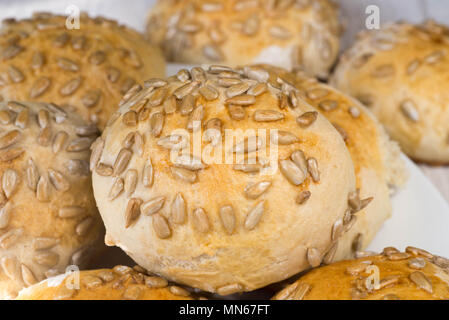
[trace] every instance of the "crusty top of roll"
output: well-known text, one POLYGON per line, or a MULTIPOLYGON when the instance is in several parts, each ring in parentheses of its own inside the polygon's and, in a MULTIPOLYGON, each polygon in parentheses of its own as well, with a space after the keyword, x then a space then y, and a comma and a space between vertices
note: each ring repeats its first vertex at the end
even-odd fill
POLYGON ((122 105, 93 147, 91 164, 95 197, 107 230, 106 243, 119 246, 141 265, 174 281, 221 294, 252 290, 286 278, 310 266, 307 256, 307 250, 316 258, 331 261, 338 245, 338 240, 345 228, 342 219, 347 208, 348 194, 356 189, 352 162, 343 140, 333 126, 313 108, 300 98, 295 88, 279 79, 272 81, 268 72, 259 68, 247 67, 236 70, 220 66, 212 66, 206 71, 196 66, 191 71, 183 70, 168 79, 151 79, 122 105), (170 149, 174 143, 192 146, 195 135, 191 132, 203 133, 202 148, 203 162, 193 161, 189 153, 170 160, 170 149), (222 156, 238 154, 254 160, 258 149, 258 161, 254 163, 218 164, 204 159, 213 151, 219 154, 221 145, 222 156), (246 142, 251 142, 251 147, 243 144, 245 130, 279 130, 278 157, 268 132, 265 140, 263 131, 246 132, 246 142), (226 129, 243 131, 238 134, 240 142, 228 137, 225 142, 226 129))
POLYGON ((347 218, 355 225, 341 238, 335 259, 351 258, 354 251, 364 249, 371 241, 383 223, 391 215, 390 188, 394 189, 402 186, 407 178, 407 174, 404 163, 400 157, 400 152, 398 146, 388 138, 383 128, 368 110, 355 99, 332 87, 322 83, 300 71, 290 73, 280 68, 264 65, 264 69, 270 71, 273 79, 280 77, 298 88, 301 97, 321 112, 337 129, 344 139, 354 163, 358 191, 351 195, 351 209, 347 218), (365 206, 370 202, 370 206, 365 206))
POLYGON ((255 63, 266 63, 275 64, 288 69, 300 66, 312 75, 326 77, 330 68, 335 61, 339 50, 339 36, 341 28, 338 19, 338 10, 333 2, 326 0, 223 0, 219 1, 203 0, 164 0, 158 2, 150 12, 147 25, 147 36, 150 41, 162 47, 168 60, 183 63, 218 63, 234 66, 255 63))
POLYGON ((47 276, 64 272, 67 265, 72 264, 83 266, 86 259, 104 234, 100 217, 96 208, 91 185, 88 164, 90 153, 89 147, 97 132, 95 127, 86 125, 79 116, 69 113, 53 104, 12 102, 0 103, 0 171, 1 181, 0 204, 0 298, 13 298, 20 289, 43 279, 47 276))
POLYGON ((431 22, 420 25, 412 25, 405 23, 393 23, 385 25, 382 29, 362 32, 354 45, 343 55, 333 76, 332 83, 339 88, 357 98, 370 108, 384 125, 393 139, 397 140, 408 155, 417 160, 432 163, 449 163, 449 108, 448 104, 449 96, 447 88, 449 81, 447 75, 449 71, 449 28, 431 22))
POLYGON ((164 60, 159 49, 147 43, 139 33, 114 21, 100 17, 91 19, 83 12, 80 17, 79 29, 67 29, 66 24, 67 17, 54 15, 47 13, 37 13, 30 19, 21 20, 9 19, 3 21, 0 31, 0 100, 49 101, 57 103, 64 108, 76 110, 87 121, 97 123, 101 130, 121 98, 136 82, 140 82, 149 77, 163 76, 165 72, 164 60))
POLYGON ((312 270, 304 275, 298 280, 278 293, 273 299, 278 300, 405 300, 449 300, 449 260, 432 254, 424 250, 413 247, 407 247, 404 253, 392 247, 388 247, 383 250, 382 254, 351 260, 343 261, 312 270))
POLYGON ((23 290, 18 295, 17 300, 192 300, 190 292, 181 287, 173 285, 169 285, 165 279, 152 275, 147 275, 143 269, 137 266, 133 268, 127 266, 119 265, 111 269, 103 269, 83 271, 63 274, 56 277, 50 278, 23 290))

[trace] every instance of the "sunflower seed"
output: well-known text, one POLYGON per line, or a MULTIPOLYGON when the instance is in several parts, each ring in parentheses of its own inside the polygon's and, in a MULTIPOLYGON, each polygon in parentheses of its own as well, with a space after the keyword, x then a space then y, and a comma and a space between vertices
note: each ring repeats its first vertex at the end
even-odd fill
POLYGON ((175 96, 171 96, 166 99, 165 100, 163 104, 164 112, 167 114, 171 114, 175 112, 177 108, 177 104, 175 96))
POLYGON ((75 218, 83 215, 87 212, 86 211, 83 207, 77 206, 64 206, 66 207, 62 207, 59 209, 58 216, 61 218, 75 218))
MULTIPOLYGON (((299 142, 299 140, 297 136, 287 131, 279 130, 277 133, 277 143, 281 145, 289 145, 294 143, 299 142)), ((275 143, 276 143, 274 136, 272 136, 272 142, 275 143)))
POLYGON ((177 179, 185 181, 191 183, 193 183, 197 181, 197 174, 193 171, 188 170, 188 169, 176 167, 170 167, 171 172, 175 179, 177 179))
POLYGON ((307 161, 303 151, 299 150, 297 150, 293 152, 290 157, 291 159, 298 168, 300 168, 303 173, 305 177, 308 173, 307 166, 307 161))
POLYGON ((122 178, 118 177, 116 177, 109 192, 108 196, 108 200, 113 200, 119 196, 123 191, 124 187, 124 182, 122 178))
POLYGON ((112 83, 116 83, 119 78, 121 73, 118 69, 113 67, 109 67, 108 69, 107 67, 106 73, 108 80, 112 83))
POLYGON ((140 208, 140 210, 143 214, 148 215, 152 215, 160 211, 164 205, 166 198, 162 196, 160 196, 143 203, 140 208))
POLYGON ((0 212, 0 229, 2 229, 6 228, 9 224, 11 217, 12 205, 8 202, 1 207, 0 212))
POLYGON ((223 9, 223 4, 218 2, 206 2, 202 4, 201 5, 201 10, 204 12, 214 12, 219 11, 223 9))
POLYGON ((13 160, 21 156, 24 151, 22 148, 10 148, 12 149, 8 149, 0 151, 0 161, 5 162, 13 160))
MULTIPOLYGON (((250 84, 249 84, 245 82, 241 82, 237 84, 230 86, 225 92, 226 96, 229 98, 231 98, 242 95, 250 89, 250 84)), ((248 96, 252 97, 254 96, 250 95, 248 96)))
POLYGON ((60 243, 60 240, 56 238, 46 237, 36 237, 38 238, 34 238, 32 243, 34 251, 35 250, 40 250, 49 249, 55 246, 60 243))
POLYGON ((283 175, 286 177, 288 181, 294 185, 299 185, 303 183, 306 177, 303 171, 292 161, 287 159, 288 160, 284 160, 280 161, 280 169, 283 175))
POLYGON ((193 67, 190 72, 192 80, 195 81, 205 82, 207 78, 204 69, 200 67, 193 67))
POLYGON ((153 91, 151 95, 148 100, 148 106, 151 107, 155 107, 161 105, 165 99, 167 94, 167 89, 162 87, 153 91))
POLYGON ((6 60, 13 58, 25 49, 19 45, 13 44, 4 49, 2 52, 2 57, 5 61, 6 60))
POLYGON ((266 92, 268 89, 267 85, 264 83, 258 83, 248 89, 247 94, 252 95, 257 97, 258 96, 266 92))
POLYGON ((387 247, 383 249, 382 254, 385 255, 389 256, 390 255, 400 253, 400 251, 394 247, 387 247))
POLYGON ((81 100, 83 104, 86 108, 91 108, 95 106, 99 101, 101 97, 101 91, 99 90, 89 90, 82 98, 81 100))
POLYGON ((307 161, 307 165, 308 171, 310 174, 314 182, 319 182, 320 180, 320 173, 318 169, 318 164, 316 159, 314 158, 309 158, 307 161))
POLYGON ((25 77, 24 76, 22 72, 17 68, 13 66, 9 66, 7 70, 10 78, 13 83, 19 83, 23 81, 25 77))
POLYGON ((244 106, 248 106, 253 104, 256 102, 256 98, 254 96, 246 94, 241 95, 235 96, 234 97, 226 99, 225 103, 228 104, 233 105, 244 106))
POLYGON ((275 110, 258 110, 254 112, 253 117, 254 121, 259 122, 269 122, 278 121, 284 119, 284 114, 275 110))
POLYGON ((192 112, 195 106, 196 102, 196 97, 195 97, 192 95, 189 94, 185 96, 182 99, 180 106, 180 112, 182 116, 188 115, 192 112))
POLYGON ((0 247, 5 250, 9 249, 12 246, 17 243, 18 239, 22 236, 23 232, 23 229, 19 228, 17 229, 11 229, 5 233, 0 236, 0 247))
POLYGON ((234 120, 241 120, 245 118, 246 112, 244 108, 240 106, 234 105, 229 105, 228 108, 229 113, 231 118, 234 120))
POLYGON ((201 129, 201 123, 203 119, 205 114, 205 110, 203 105, 198 105, 200 106, 195 107, 191 113, 188 120, 187 126, 187 130, 195 132, 201 129))
POLYGON ((47 146, 50 144, 52 136, 52 132, 51 127, 46 127, 42 129, 41 129, 38 136, 37 141, 39 145, 43 146, 47 146))
POLYGON ((340 219, 333 224, 331 236, 332 241, 334 241, 336 240, 342 235, 343 231, 343 221, 340 219))
POLYGON ((329 94, 329 91, 327 89, 321 88, 313 88, 315 89, 311 89, 306 92, 306 95, 309 99, 314 100, 321 99, 325 97, 329 94))
MULTIPOLYGON (((104 147, 104 141, 102 138, 98 138, 91 146, 92 151, 90 159, 90 170, 92 170, 96 167, 98 162, 101 158, 104 147)), ((64 133, 66 138, 67 136, 68 135, 64 132, 59 132, 57 136, 57 138, 60 133, 64 133)), ((56 139, 55 137, 55 141, 56 143, 56 139)))
POLYGON ((185 289, 178 286, 170 286, 169 289, 170 293, 171 293, 178 296, 186 297, 190 295, 189 291, 185 290, 185 289))
POLYGON ((302 191, 296 198, 296 203, 299 204, 303 204, 310 198, 311 194, 311 192, 309 191, 302 191))
POLYGON ((221 137, 221 134, 222 122, 220 119, 216 118, 211 118, 206 122, 205 127, 206 129, 204 133, 204 137, 203 140, 207 142, 211 142, 214 145, 216 145, 221 137))
POLYGON ((353 106, 349 108, 348 111, 353 118, 359 118, 361 113, 359 109, 355 107, 353 107, 353 106))
POLYGON ((144 186, 148 188, 152 186, 154 181, 154 172, 153 167, 151 161, 151 159, 149 159, 145 166, 143 170, 142 177, 142 182, 144 186))
POLYGON ((209 60, 214 62, 223 61, 224 59, 223 53, 221 51, 216 45, 212 44, 204 45, 202 51, 205 58, 209 60))
POLYGON ((425 57, 423 58, 423 62, 429 64, 434 64, 441 60, 445 55, 445 53, 443 50, 439 50, 431 53, 425 57))
POLYGON ((273 37, 280 39, 287 39, 291 37, 292 35, 290 31, 282 26, 275 25, 269 28, 269 34, 273 37))
POLYGON ((81 77, 77 77, 72 79, 67 82, 60 88, 59 93, 64 96, 68 96, 73 94, 80 86, 82 81, 82 79, 81 77))
POLYGON ((92 139, 91 138, 83 137, 82 138, 78 138, 73 140, 67 145, 66 150, 68 152, 79 152, 87 150, 90 148, 92 141, 92 139))
POLYGON ((87 217, 79 223, 76 227, 76 234, 79 236, 83 236, 87 234, 93 223, 93 218, 91 217, 87 217))
POLYGON ((0 137, 0 149, 3 149, 8 147, 16 143, 21 137, 21 132, 18 130, 12 130, 0 137))
POLYGON ((316 120, 318 116, 318 113, 315 111, 311 111, 313 112, 307 112, 298 117, 297 118, 296 120, 298 124, 301 128, 306 128, 313 124, 316 120))
POLYGON ((390 64, 386 65, 381 65, 377 67, 371 72, 371 76, 378 78, 382 78, 392 76, 395 72, 394 66, 390 64))
POLYGON ((259 202, 249 211, 249 212, 245 219, 244 226, 247 230, 251 230, 255 228, 260 221, 261 217, 264 212, 265 201, 263 200, 259 202))
POLYGON ((300 283, 297 287, 293 294, 293 298, 296 300, 303 300, 306 294, 310 291, 311 287, 309 284, 305 283, 300 283))
POLYGON ((168 281, 167 280, 160 277, 154 276, 146 276, 145 279, 145 284, 150 288, 163 288, 167 286, 168 285, 168 281))
MULTIPOLYGON (((126 172, 124 182, 122 179, 122 182, 117 182, 122 185, 121 186, 117 186, 118 188, 120 187, 123 192, 123 187, 124 189, 127 197, 130 197, 134 192, 136 188, 138 179, 138 175, 137 170, 133 169, 130 169, 126 172)), ((119 195, 122 192, 120 191, 119 195)))
POLYGON ((388 255, 388 260, 395 261, 404 260, 409 258, 410 256, 410 254, 404 252, 400 252, 396 253, 392 253, 388 255))
POLYGON ((260 165, 258 164, 248 164, 245 163, 241 164, 235 164, 233 167, 233 169, 237 171, 241 171, 245 173, 256 173, 260 171, 260 165))
POLYGON ((169 226, 164 216, 163 216, 159 214, 155 214, 154 216, 153 214, 152 220, 153 228, 156 234, 159 238, 164 239, 169 238, 171 235, 171 231, 169 226))
POLYGON ((433 293, 433 288, 432 284, 428 278, 420 271, 415 271, 411 273, 409 277, 411 281, 415 283, 417 286, 417 287, 426 291, 431 294, 433 293))
POLYGON ((217 82, 219 86, 226 88, 230 87, 234 85, 237 85, 241 83, 241 81, 240 79, 232 78, 219 78, 217 82))
POLYGON ((354 276, 358 276, 360 273, 365 272, 365 271, 370 264, 371 266, 372 262, 370 261, 362 261, 364 262, 360 262, 353 264, 352 264, 346 268, 346 273, 349 275, 354 276))
POLYGON ((200 161, 202 160, 194 157, 194 156, 187 154, 183 154, 179 156, 174 160, 174 165, 177 167, 184 168, 192 171, 196 171, 201 170, 205 168, 205 165, 200 161))
POLYGON ((15 125, 23 129, 27 127, 29 117, 29 113, 28 109, 23 109, 17 116, 15 121, 15 125))
POLYGON ((133 154, 129 149, 123 148, 122 148, 117 156, 113 166, 113 174, 117 176, 124 172, 124 171, 127 167, 131 159, 133 154))
POLYGON ((417 247, 408 246, 405 251, 408 253, 412 254, 416 256, 420 256, 419 255, 429 259, 432 259, 434 256, 430 253, 422 249, 416 248, 417 247))
POLYGON ((53 39, 53 45, 56 47, 62 47, 66 45, 70 38, 70 36, 65 32, 60 34, 53 39))
POLYGON ((263 139, 256 136, 252 136, 247 138, 243 141, 236 144, 234 146, 230 151, 230 152, 239 153, 248 153, 256 151, 260 149, 264 144, 264 143, 263 139))
POLYGON ((99 271, 101 272, 97 273, 97 276, 105 282, 109 282, 113 280, 114 280, 114 273, 110 271, 99 271))
POLYGON ((18 261, 16 257, 8 256, 1 258, 0 263, 2 268, 4 272, 8 278, 14 281, 20 281, 18 274, 18 261))
POLYGON ((197 88, 200 84, 200 82, 198 81, 192 81, 178 88, 173 92, 174 96, 176 96, 177 99, 180 100, 197 88))
POLYGON ((144 82, 144 87, 147 88, 154 87, 152 88, 157 88, 165 86, 169 83, 168 82, 162 79, 158 78, 152 78, 145 81, 144 82))
POLYGON ((96 65, 100 65, 101 64, 106 60, 106 55, 104 51, 99 50, 94 52, 88 58, 89 63, 96 65))
POLYGON ((208 101, 211 101, 217 99, 219 95, 218 91, 211 85, 203 85, 199 90, 200 94, 208 101))
POLYGON ((48 174, 50 181, 55 188, 57 190, 63 192, 68 191, 70 188, 70 184, 66 178, 65 179, 64 175, 57 171, 52 169, 48 169, 48 174))
POLYGON ((426 262, 424 258, 413 258, 408 261, 408 266, 413 269, 422 269, 426 266, 426 262))
POLYGON ((35 52, 32 57, 31 64, 31 68, 36 69, 40 69, 45 63, 45 57, 43 53, 41 52, 35 52))
POLYGON ((140 206, 141 208, 142 200, 138 198, 131 198, 128 202, 125 211, 125 228, 127 228, 131 226, 139 217, 141 213, 140 206))
POLYGON ((50 78, 46 77, 41 77, 36 80, 31 88, 29 96, 32 100, 44 94, 51 84, 51 82, 50 78))
POLYGON ((361 201, 361 205, 360 210, 364 209, 373 199, 373 197, 369 197, 369 198, 362 199, 361 201))
POLYGON ((68 138, 68 134, 64 131, 59 131, 55 136, 52 147, 53 153, 57 153, 63 149, 66 142, 68 138))
POLYGON ((440 256, 435 256, 434 258, 433 256, 432 262, 436 265, 440 267, 440 268, 449 269, 449 259, 444 258, 440 256))
POLYGON ((414 122, 418 122, 420 120, 420 116, 416 106, 414 102, 411 100, 405 100, 400 104, 400 108, 403 114, 409 119, 414 122))
POLYGON ((193 223, 193 224, 196 230, 202 233, 206 233, 210 231, 210 226, 207 214, 205 213, 204 209, 200 208, 195 208, 192 215, 193 223))
POLYGON ((100 287, 103 283, 102 279, 98 277, 89 275, 85 275, 82 279, 82 283, 86 286, 87 289, 94 289, 100 287))
POLYGON ((338 102, 334 100, 324 100, 320 102, 319 105, 320 108, 325 111, 330 111, 335 110, 338 106, 338 102))
POLYGON ((308 248, 307 251, 307 258, 308 262, 312 268, 318 267, 321 263, 321 255, 319 251, 315 248, 308 248))
POLYGON ((326 253, 323 259, 323 263, 325 264, 329 264, 332 263, 333 260, 336 252, 338 248, 338 242, 334 242, 326 253))
POLYGON ((21 264, 21 269, 22 279, 25 284, 27 287, 37 283, 38 282, 36 278, 30 268, 23 264, 21 264))
POLYGON ((42 202, 46 202, 50 201, 50 184, 47 177, 44 175, 40 177, 37 185, 36 194, 38 201, 42 202))
POLYGON ((36 252, 33 259, 37 264, 48 267, 52 267, 58 264, 59 260, 59 255, 56 253, 49 251, 39 251, 37 252, 36 252))
POLYGON ((11 123, 11 117, 8 111, 2 110, 0 110, 0 123, 4 125, 11 123))
POLYGON ((245 189, 244 191, 245 195, 248 199, 257 199, 269 189, 271 185, 271 181, 262 181, 257 183, 248 185, 245 189))
POLYGON ((64 165, 68 172, 72 175, 81 176, 85 176, 89 175, 89 164, 87 161, 78 159, 71 159, 64 163, 64 165))
POLYGON ((79 71, 79 65, 75 62, 72 60, 65 58, 58 58, 57 61, 57 65, 62 69, 68 71, 75 72, 79 71))
POLYGON ((132 111, 128 111, 124 114, 123 115, 122 119, 123 123, 127 126, 136 126, 137 124, 137 114, 136 112, 131 110, 132 111))
POLYGON ((407 69, 407 75, 411 76, 412 74, 416 72, 416 71, 419 67, 421 64, 421 63, 418 59, 414 59, 408 64, 407 69))
POLYGON ((185 222, 186 218, 186 204, 184 199, 181 193, 178 193, 172 203, 171 208, 171 217, 174 223, 178 224, 182 224, 185 222))

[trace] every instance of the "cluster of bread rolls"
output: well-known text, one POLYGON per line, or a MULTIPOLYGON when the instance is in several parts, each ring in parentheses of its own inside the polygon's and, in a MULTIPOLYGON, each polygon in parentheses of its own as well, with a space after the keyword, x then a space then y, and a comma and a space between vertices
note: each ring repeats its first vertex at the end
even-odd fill
POLYGON ((407 175, 398 145, 387 137, 389 132, 411 156, 431 162, 445 162, 444 144, 446 108, 432 111, 433 98, 423 89, 446 63, 447 29, 431 23, 425 26, 395 25, 364 37, 344 55, 331 82, 355 98, 313 78, 327 78, 337 58, 341 29, 337 6, 329 0, 289 0, 159 0, 149 15, 145 36, 110 19, 80 15, 80 29, 66 29, 66 17, 40 12, 28 20, 5 19, 0 34, 0 299, 201 299, 200 291, 215 297, 250 291, 298 279, 275 294, 273 299, 441 299, 449 297, 449 260, 410 246, 404 253, 390 247, 377 256, 364 251, 391 213, 390 196, 405 183, 407 175), (89 259, 106 249, 103 244, 119 247, 139 265, 87 270, 89 259), (165 77, 165 60, 178 63, 199 64, 165 77), (410 47, 418 45, 421 51, 412 60, 410 47), (399 106, 395 112, 389 102, 399 106))

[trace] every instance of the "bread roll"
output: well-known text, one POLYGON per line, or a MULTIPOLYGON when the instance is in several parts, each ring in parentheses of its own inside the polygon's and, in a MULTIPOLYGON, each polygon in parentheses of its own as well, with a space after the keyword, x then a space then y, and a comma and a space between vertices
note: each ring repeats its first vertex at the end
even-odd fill
POLYGON ((339 246, 334 260, 352 258, 356 250, 362 250, 366 248, 377 233, 384 221, 390 217, 391 211, 390 194, 403 185, 407 177, 407 173, 397 145, 389 139, 383 128, 367 109, 356 100, 333 88, 307 76, 302 72, 289 73, 282 69, 265 65, 259 66, 270 72, 272 81, 276 81, 277 77, 299 88, 300 96, 322 113, 338 130, 344 139, 352 158, 354 164, 358 191, 352 194, 350 205, 350 209, 346 218, 349 224, 355 224, 339 241, 339 246))
POLYGON ((0 103, 0 171, 1 181, 0 204, 0 299, 13 298, 21 288, 34 284, 48 276, 64 272, 67 266, 73 264, 83 267, 90 256, 96 252, 104 234, 104 229, 94 201, 89 170, 90 143, 95 138, 96 127, 87 125, 78 115, 71 114, 52 104, 16 102, 11 101, 7 103, 0 103))
POLYGON ((37 13, 30 19, 17 21, 13 19, 4 20, 0 33, 0 100, 16 100, 53 102, 68 110, 76 110, 86 121, 96 123, 101 130, 123 96, 136 82, 138 83, 149 77, 159 77, 165 75, 165 66, 162 54, 159 49, 148 44, 139 33, 114 21, 103 18, 91 18, 82 12, 79 23, 79 29, 70 29, 65 25, 74 21, 64 16, 58 16, 46 13, 37 13))
POLYGON ((284 279, 309 267, 307 252, 316 259, 332 261, 342 230, 342 220, 348 207, 348 195, 355 190, 354 168, 349 153, 340 135, 330 123, 299 97, 294 86, 269 81, 269 74, 263 69, 248 67, 235 70, 221 66, 212 66, 206 71, 196 66, 191 71, 183 70, 168 79, 149 79, 141 90, 124 103, 94 145, 91 161, 95 198, 107 230, 106 244, 119 246, 140 265, 175 282, 221 294, 253 290, 284 279))
POLYGON ((156 276, 148 275, 138 267, 132 268, 127 266, 119 265, 111 269, 103 269, 84 271, 73 273, 68 273, 44 280, 44 281, 22 290, 18 295, 17 300, 192 300, 190 292, 181 287, 173 285, 169 286, 166 280, 156 276))
POLYGON ((429 22, 421 25, 413 25, 406 23, 393 23, 386 25, 380 30, 362 32, 354 45, 343 55, 333 76, 332 84, 358 99, 368 106, 384 125, 392 138, 398 141, 404 152, 417 161, 435 164, 449 164, 449 93, 447 89, 449 82, 447 75, 449 71, 449 28, 429 22))
POLYGON ((330 68, 336 60, 339 49, 339 37, 341 27, 338 20, 338 10, 333 2, 326 0, 284 0, 280 1, 264 0, 223 0, 219 1, 201 0, 163 0, 157 2, 149 15, 146 34, 150 42, 161 46, 168 60, 174 62, 197 64, 204 63, 218 63, 232 66, 256 63, 269 63, 289 69, 300 66, 313 76, 326 77, 330 68))
POLYGON ((388 247, 379 255, 370 256, 353 260, 342 261, 312 270, 304 275, 298 280, 278 293, 273 299, 278 300, 405 300, 449 300, 449 259, 433 255, 426 251, 413 247, 407 247, 404 253, 392 247, 388 247))

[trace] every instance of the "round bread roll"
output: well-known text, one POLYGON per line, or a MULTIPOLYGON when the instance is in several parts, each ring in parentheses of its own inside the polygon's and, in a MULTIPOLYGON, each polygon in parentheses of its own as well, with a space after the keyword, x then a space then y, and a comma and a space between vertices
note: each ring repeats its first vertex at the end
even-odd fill
POLYGON ((267 70, 251 67, 237 69, 221 66, 210 66, 208 71, 195 66, 190 72, 184 69, 168 79, 149 79, 143 89, 130 98, 111 119, 102 136, 94 143, 91 160, 95 198, 106 227, 106 244, 119 246, 142 267, 176 282, 223 295, 243 291, 250 291, 281 280, 310 267, 309 259, 331 261, 343 230, 342 220, 348 207, 348 195, 355 190, 355 179, 352 161, 340 135, 328 121, 298 96, 297 90, 287 83, 271 82, 267 70))
POLYGON ((162 47, 168 61, 193 64, 210 63, 218 63, 233 66, 257 63, 269 63, 289 69, 296 67, 302 67, 313 76, 327 77, 329 70, 336 60, 339 48, 340 25, 338 19, 338 10, 333 2, 326 0, 280 0, 223 0, 219 1, 201 0, 160 0, 150 12, 148 20, 146 34, 149 41, 162 47))
POLYGON ((384 129, 368 110, 356 100, 339 91, 308 76, 301 71, 291 73, 279 68, 265 65, 261 67, 269 72, 273 82, 279 77, 299 89, 300 96, 310 104, 316 108, 333 124, 341 134, 351 155, 355 167, 357 191, 352 194, 349 203, 350 208, 345 219, 348 224, 353 224, 352 228, 339 240, 339 244, 335 260, 351 258, 355 252, 366 248, 377 233, 383 223, 391 214, 390 194, 405 183, 407 176, 404 162, 400 157, 400 151, 397 145, 389 139, 384 129))
POLYGON ((149 77, 159 77, 165 75, 165 63, 160 49, 147 43, 140 34, 114 21, 103 18, 90 18, 82 12, 79 22, 79 29, 67 23, 74 23, 69 18, 45 13, 37 13, 30 19, 17 21, 14 19, 4 20, 0 33, 0 100, 44 101, 57 103, 64 109, 75 110, 88 122, 96 123, 102 130, 109 117, 114 111, 122 96, 136 83, 142 82, 149 77))
POLYGON ((357 41, 342 57, 333 77, 332 84, 358 99, 368 106, 384 125, 392 138, 398 141, 404 152, 417 161, 435 164, 449 164, 449 93, 447 89, 449 82, 447 75, 449 71, 449 29, 431 22, 421 25, 412 25, 404 23, 388 24, 380 30, 362 32, 357 41))
POLYGON ((90 144, 95 138, 96 127, 85 123, 79 116, 71 114, 52 104, 15 102, 11 101, 7 103, 0 103, 0 171, 1 181, 0 204, 0 299, 13 298, 21 288, 34 284, 48 276, 64 272, 67 266, 73 264, 83 267, 100 246, 104 231, 94 200, 89 169, 90 144))
POLYGON ((413 247, 407 247, 404 253, 392 247, 388 247, 380 254, 352 260, 343 261, 311 270, 294 283, 288 286, 273 297, 274 300, 400 300, 449 300, 449 259, 433 255, 424 250, 413 247))
POLYGON ((127 266, 119 265, 111 269, 103 269, 66 273, 43 281, 20 291, 17 300, 192 300, 190 292, 181 287, 173 285, 169 286, 167 281, 163 278, 151 275, 147 275, 144 270, 138 267, 132 268, 127 266))

